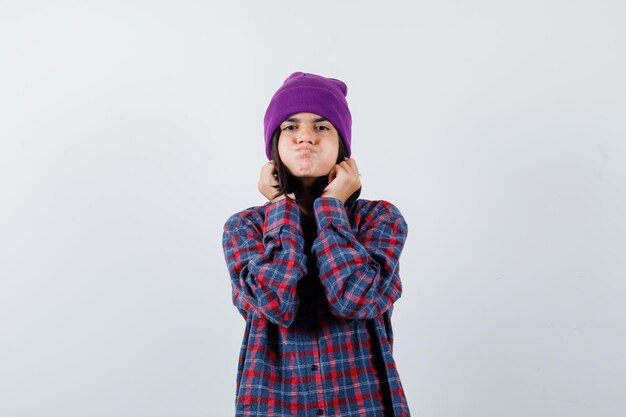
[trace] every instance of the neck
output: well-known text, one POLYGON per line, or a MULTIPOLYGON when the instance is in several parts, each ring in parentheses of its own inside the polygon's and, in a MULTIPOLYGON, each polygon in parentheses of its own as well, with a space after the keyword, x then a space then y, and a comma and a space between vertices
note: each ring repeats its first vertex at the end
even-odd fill
POLYGON ((301 212, 305 215, 309 216, 313 216, 313 205, 314 199, 318 196, 313 193, 312 185, 316 182, 316 178, 307 178, 300 182, 296 194, 298 199, 301 212))

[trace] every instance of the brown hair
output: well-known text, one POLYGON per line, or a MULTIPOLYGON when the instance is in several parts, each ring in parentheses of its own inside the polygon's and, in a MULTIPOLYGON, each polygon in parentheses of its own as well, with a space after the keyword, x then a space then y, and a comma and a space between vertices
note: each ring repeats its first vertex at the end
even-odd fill
MULTIPOLYGON (((296 192, 297 188, 297 178, 287 172, 287 170, 279 156, 278 147, 278 140, 281 132, 279 126, 272 135, 270 147, 272 158, 275 162, 277 170, 277 178, 279 183, 276 187, 277 193, 271 198, 275 198, 284 194, 289 199, 297 203, 298 196, 296 194, 296 201, 286 194, 296 192)), ((313 194, 316 198, 320 196, 328 184, 328 174, 317 179, 312 188, 313 194)), ((338 131, 339 139, 339 149, 336 164, 344 160, 346 153, 345 146, 341 136, 338 131)), ((350 205, 359 198, 361 191, 361 186, 346 201, 345 205, 350 205)))

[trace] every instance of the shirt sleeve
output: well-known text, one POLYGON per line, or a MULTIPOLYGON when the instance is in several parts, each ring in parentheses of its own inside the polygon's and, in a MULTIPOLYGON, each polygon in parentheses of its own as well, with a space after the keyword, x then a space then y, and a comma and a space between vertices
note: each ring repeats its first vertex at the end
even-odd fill
POLYGON ((399 258, 405 243, 409 227, 400 212, 394 205, 386 201, 380 201, 377 208, 370 214, 371 220, 363 222, 367 225, 355 235, 351 228, 344 203, 335 197, 318 197, 314 202, 314 208, 318 229, 318 235, 312 246, 312 252, 317 258, 317 265, 321 282, 330 305, 331 312, 338 317, 353 319, 364 319, 376 317, 390 309, 401 294, 401 283, 399 273, 399 258))
POLYGON ((286 199, 264 205, 265 217, 262 225, 257 225, 247 216, 235 214, 225 222, 222 241, 226 263, 231 278, 233 303, 246 320, 250 312, 254 312, 283 327, 288 327, 292 322, 298 309, 297 283, 307 273, 303 234, 300 222, 300 212, 297 204, 286 199))

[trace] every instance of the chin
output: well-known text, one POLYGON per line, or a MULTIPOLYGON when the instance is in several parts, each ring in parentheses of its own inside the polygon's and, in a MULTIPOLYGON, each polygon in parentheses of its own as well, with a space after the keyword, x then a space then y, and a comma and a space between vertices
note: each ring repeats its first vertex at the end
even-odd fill
POLYGON ((301 178, 315 178, 324 177, 328 176, 332 167, 325 170, 318 167, 311 170, 298 170, 288 169, 287 172, 293 176, 301 178))
POLYGON ((288 173, 295 177, 302 178, 314 178, 319 177, 325 175, 317 169, 309 170, 299 170, 287 169, 288 173))

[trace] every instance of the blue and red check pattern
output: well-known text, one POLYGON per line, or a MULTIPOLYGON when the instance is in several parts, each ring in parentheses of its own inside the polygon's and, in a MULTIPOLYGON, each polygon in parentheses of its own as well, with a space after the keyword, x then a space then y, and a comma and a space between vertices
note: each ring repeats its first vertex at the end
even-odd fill
POLYGON ((286 199, 247 209, 231 216, 224 225, 223 249, 231 280, 233 302, 247 322, 238 362, 236 401, 236 417, 334 416, 353 417, 409 416, 409 410, 392 354, 393 334, 390 320, 394 303, 401 295, 399 260, 408 232, 407 224, 398 209, 390 202, 358 199, 348 207, 334 197, 319 197, 313 202, 314 218, 304 217, 296 203, 286 199))

